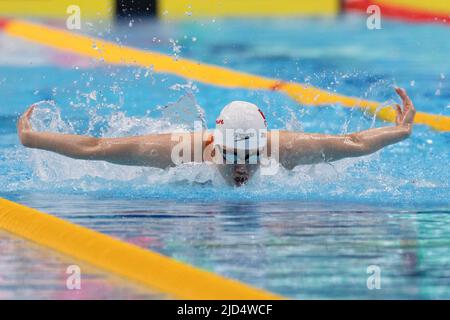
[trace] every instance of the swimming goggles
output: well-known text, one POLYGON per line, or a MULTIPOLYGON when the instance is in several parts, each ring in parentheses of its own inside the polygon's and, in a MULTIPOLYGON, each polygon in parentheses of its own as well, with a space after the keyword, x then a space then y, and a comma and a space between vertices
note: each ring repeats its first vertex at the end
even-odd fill
POLYGON ((224 148, 221 151, 223 158, 225 164, 255 164, 259 163, 260 157, 260 151, 258 150, 257 149, 256 153, 250 154, 249 150, 245 150, 245 152, 241 152, 236 151, 238 150, 228 151, 224 148), (242 159, 242 157, 243 153, 245 154, 245 159, 242 159))

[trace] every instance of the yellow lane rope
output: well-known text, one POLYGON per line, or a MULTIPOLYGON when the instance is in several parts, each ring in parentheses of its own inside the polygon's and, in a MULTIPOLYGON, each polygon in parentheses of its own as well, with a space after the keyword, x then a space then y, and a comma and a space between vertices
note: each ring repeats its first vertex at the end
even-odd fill
POLYGON ((67 19, 72 10, 68 10, 71 6, 75 5, 79 7, 83 20, 97 21, 100 19, 112 19, 114 15, 115 3, 117 1, 111 0, 103 0, 99 1, 85 0, 24 0, 2 1, 0 0, 0 13, 2 16, 19 17, 28 17, 51 18, 67 19))
POLYGON ((119 240, 25 206, 0 198, 0 228, 6 231, 75 258, 89 263, 99 268, 116 274, 169 295, 176 298, 187 299, 281 299, 282 297, 244 284, 194 267, 156 253, 119 240))
MULTIPOLYGON (((155 52, 147 51, 119 45, 114 43, 59 29, 20 20, 11 20, 3 24, 3 29, 6 33, 61 50, 101 60, 110 64, 131 65, 141 66, 146 68, 153 67, 155 72, 168 73, 212 85, 233 88, 242 88, 256 90, 272 90, 285 93, 299 103, 304 105, 317 106, 331 104, 338 104, 350 108, 361 108, 368 111, 383 120, 395 122, 395 112, 391 106, 382 106, 377 102, 341 95, 303 84, 283 81, 231 70, 222 67, 204 64, 196 61, 185 59, 174 60, 173 57, 155 52)), ((416 123, 427 125, 439 131, 450 131, 450 117, 419 112, 416 116, 416 123)))
POLYGON ((165 19, 188 19, 192 16, 197 17, 234 17, 238 16, 253 17, 269 17, 277 16, 281 17, 292 16, 335 16, 339 14, 341 5, 339 0, 325 0, 303 1, 281 0, 274 1, 272 0, 180 0, 159 0, 157 7, 159 17, 165 19))

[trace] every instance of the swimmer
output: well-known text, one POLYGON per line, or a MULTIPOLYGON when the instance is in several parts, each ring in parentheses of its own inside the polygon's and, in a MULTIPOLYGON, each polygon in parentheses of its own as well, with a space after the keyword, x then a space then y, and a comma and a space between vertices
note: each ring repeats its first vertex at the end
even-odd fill
POLYGON ((336 161, 345 158, 369 155, 389 145, 402 141, 411 135, 416 109, 404 89, 395 88, 402 101, 403 107, 396 105, 396 125, 378 128, 342 135, 334 135, 284 131, 268 131, 265 117, 258 107, 248 102, 236 101, 229 104, 221 112, 216 121, 216 131, 211 132, 177 133, 177 139, 173 139, 174 134, 169 133, 117 138, 98 138, 86 136, 34 131, 29 121, 35 106, 30 107, 21 117, 18 122, 18 133, 21 143, 26 147, 50 151, 76 159, 105 161, 122 165, 154 167, 164 169, 175 166, 179 163, 173 159, 173 149, 179 147, 180 140, 188 141, 191 148, 187 149, 193 162, 204 162, 214 165, 229 184, 239 186, 246 184, 260 167, 263 160, 276 155, 277 163, 289 170, 299 165, 305 165, 336 161), (276 148, 273 147, 276 135, 276 148), (199 158, 196 149, 201 151, 199 158))

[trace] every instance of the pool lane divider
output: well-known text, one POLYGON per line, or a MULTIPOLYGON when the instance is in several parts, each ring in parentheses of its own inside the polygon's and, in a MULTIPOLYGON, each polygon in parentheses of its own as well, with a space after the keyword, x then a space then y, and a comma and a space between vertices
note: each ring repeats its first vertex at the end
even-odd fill
POLYGON ((308 1, 278 0, 275 1, 271 0, 156 0, 157 5, 158 17, 162 19, 190 19, 191 15, 197 18, 213 17, 217 18, 222 17, 299 17, 304 16, 315 17, 319 16, 324 17, 335 16, 339 14, 341 9, 341 0, 312 0, 308 1))
MULTIPOLYGON (((60 29, 21 20, 14 19, 4 22, 2 29, 5 33, 56 49, 96 59, 111 64, 149 68, 153 68, 154 72, 171 74, 210 85, 228 88, 241 88, 251 90, 268 90, 280 92, 286 94, 300 104, 310 106, 319 106, 336 104, 349 108, 360 108, 386 121, 395 122, 396 114, 392 106, 382 105, 381 103, 342 95, 317 88, 309 85, 292 82, 284 82, 277 79, 273 79, 203 63, 187 59, 181 59, 175 60, 172 56, 120 45, 115 43, 60 29)), ((419 124, 427 125, 438 131, 450 131, 450 117, 446 116, 417 112, 415 122, 419 124)))
POLYGON ((212 299, 227 300, 237 299, 242 300, 275 300, 282 299, 282 297, 221 276, 189 265, 176 260, 122 241, 106 235, 25 206, 0 198, 0 228, 10 233, 97 267, 105 271, 116 274, 157 291, 178 299, 195 299, 208 300, 212 299))
POLYGON ((113 18, 117 0, 101 0, 99 1, 85 0, 12 0, 8 1, 0 0, 0 12, 3 16, 16 17, 28 17, 54 19, 68 19, 66 18, 75 11, 69 10, 72 5, 80 7, 81 15, 84 21, 92 21, 102 19, 109 19, 113 18))
POLYGON ((375 0, 344 0, 344 8, 346 12, 355 11, 367 15, 367 8, 372 5, 377 5, 380 9, 383 17, 392 18, 415 23, 439 23, 450 26, 450 1, 446 0, 375 0))

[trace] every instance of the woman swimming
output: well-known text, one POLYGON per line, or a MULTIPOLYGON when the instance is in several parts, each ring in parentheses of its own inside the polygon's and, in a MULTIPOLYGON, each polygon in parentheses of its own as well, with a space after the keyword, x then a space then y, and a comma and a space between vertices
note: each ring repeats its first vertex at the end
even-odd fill
POLYGON ((18 133, 21 143, 27 147, 50 151, 76 159, 91 160, 99 160, 124 165, 156 167, 164 169, 186 162, 204 162, 215 165, 225 180, 233 185, 239 186, 244 185, 267 160, 276 158, 276 162, 287 169, 292 169, 299 165, 336 161, 344 158, 364 156, 375 152, 387 146, 408 138, 411 134, 416 110, 411 100, 404 89, 395 88, 404 106, 396 105, 396 126, 376 128, 344 135, 332 135, 285 131, 268 131, 265 116, 258 107, 248 102, 236 101, 231 103, 224 108, 216 121, 216 128, 214 132, 172 133, 116 138, 98 138, 86 136, 34 131, 29 120, 35 107, 31 106, 21 117, 18 122, 18 133))

